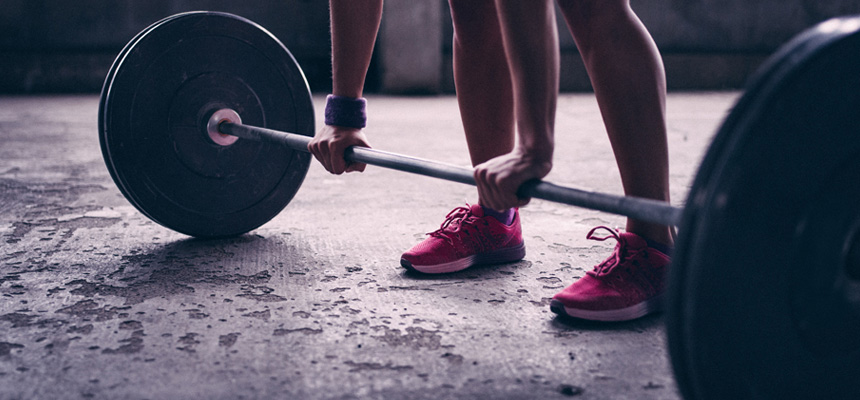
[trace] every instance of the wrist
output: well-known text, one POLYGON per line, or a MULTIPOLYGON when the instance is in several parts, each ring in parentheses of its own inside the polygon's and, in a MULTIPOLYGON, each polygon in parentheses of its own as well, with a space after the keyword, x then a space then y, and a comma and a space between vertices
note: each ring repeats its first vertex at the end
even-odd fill
POLYGON ((553 156, 553 146, 518 146, 515 152, 519 154, 521 158, 535 164, 552 164, 553 156))
POLYGON ((361 129, 366 126, 366 99, 362 98, 356 98, 343 96, 329 95, 326 100, 325 113, 325 124, 327 125, 361 129))

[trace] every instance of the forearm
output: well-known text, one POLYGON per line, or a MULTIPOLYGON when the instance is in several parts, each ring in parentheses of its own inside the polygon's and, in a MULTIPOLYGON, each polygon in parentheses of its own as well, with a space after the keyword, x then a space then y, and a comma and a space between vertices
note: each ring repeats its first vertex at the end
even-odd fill
POLYGON ((330 8, 332 39, 332 57, 333 95, 357 98, 362 97, 363 88, 381 19, 383 0, 330 0, 330 8))
POLYGON ((507 54, 513 80, 516 103, 516 117, 519 135, 518 151, 530 156, 551 162, 554 143, 554 126, 559 80, 559 59, 558 36, 553 5, 551 1, 496 0, 507 54))

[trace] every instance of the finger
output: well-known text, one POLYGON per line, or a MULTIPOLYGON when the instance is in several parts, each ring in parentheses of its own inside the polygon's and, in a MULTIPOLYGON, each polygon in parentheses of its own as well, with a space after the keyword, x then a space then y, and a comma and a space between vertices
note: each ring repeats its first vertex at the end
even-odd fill
POLYGON ((366 164, 362 163, 351 163, 347 165, 345 173, 346 172, 362 172, 366 169, 366 164))
POLYGON ((330 150, 331 152, 330 156, 332 169, 334 174, 341 174, 347 170, 347 164, 344 158, 344 152, 345 148, 341 145, 333 144, 330 150))
POLYGON ((503 187, 501 186, 504 182, 500 177, 498 173, 488 173, 486 177, 489 197, 490 196, 492 208, 497 211, 503 211, 506 207, 506 198, 503 187))
POLYGON ((516 196, 517 200, 516 207, 523 207, 529 203, 531 199, 530 197, 525 197, 519 196, 519 186, 523 186, 522 185, 521 183, 515 190, 514 195, 516 196))
POLYGON ((481 195, 482 205, 488 208, 496 210, 498 206, 498 202, 497 197, 492 187, 488 182, 483 184, 484 189, 481 195))
POLYGON ((475 179, 478 192, 479 204, 485 207, 490 207, 489 202, 490 201, 489 196, 487 192, 486 184, 484 178, 484 171, 480 168, 476 168, 473 175, 475 179))
POLYGON ((520 187, 517 187, 514 192, 514 195, 516 198, 517 207, 521 207, 528 203, 530 201, 530 197, 528 197, 520 196, 519 191, 520 187))
POLYGON ((515 207, 519 204, 520 200, 516 194, 517 185, 516 187, 517 180, 508 174, 496 174, 490 177, 491 181, 491 186, 494 193, 495 200, 495 209, 502 211, 515 207))
POLYGON ((511 184, 510 180, 504 180, 500 179, 497 183, 497 187, 499 188, 499 195, 501 199, 502 205, 505 209, 516 207, 520 204, 521 200, 516 194, 517 188, 516 184, 511 184))
POLYGON ((323 153, 319 142, 313 141, 309 143, 308 148, 311 153, 318 162, 327 170, 325 163, 325 157, 323 153))
POLYGON ((319 146, 317 142, 312 141, 308 143, 308 151, 313 155, 315 159, 319 160, 320 159, 319 146))
POLYGON ((491 173, 487 172, 483 178, 484 182, 485 192, 488 207, 498 211, 504 210, 504 200, 499 190, 495 176, 491 173))
POLYGON ((331 165, 330 157, 330 153, 327 144, 321 143, 318 151, 320 155, 319 159, 323 166, 328 172, 333 173, 331 165))
POLYGON ((493 209, 499 212, 504 212, 506 209, 511 208, 511 204, 509 200, 505 197, 503 193, 499 191, 495 191, 493 205, 493 209))

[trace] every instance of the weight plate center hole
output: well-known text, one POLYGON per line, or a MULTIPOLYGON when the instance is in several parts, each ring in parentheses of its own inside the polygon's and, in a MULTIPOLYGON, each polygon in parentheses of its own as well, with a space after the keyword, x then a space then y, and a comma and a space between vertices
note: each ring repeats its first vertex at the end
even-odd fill
POLYGON ((212 114, 207 123, 207 129, 206 129, 209 139, 215 144, 223 146, 230 146, 238 140, 238 137, 221 133, 219 129, 220 125, 225 122, 240 124, 242 123, 241 119, 237 112, 231 109, 220 109, 212 114))

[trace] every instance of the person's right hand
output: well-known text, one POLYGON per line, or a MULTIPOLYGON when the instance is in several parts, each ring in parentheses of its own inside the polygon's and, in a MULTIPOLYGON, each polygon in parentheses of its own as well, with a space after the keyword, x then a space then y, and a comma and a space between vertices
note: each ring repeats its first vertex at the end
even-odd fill
POLYGON ((330 173, 339 175, 345 172, 363 172, 367 164, 359 163, 347 163, 344 157, 344 153, 347 148, 353 146, 370 147, 364 134, 361 129, 343 127, 337 126, 325 125, 311 141, 308 145, 308 149, 314 156, 324 167, 330 173))
POLYGON ((516 147, 512 152, 496 157, 476 166, 474 170, 474 175, 479 194, 480 205, 501 211, 516 207, 523 207, 531 200, 527 198, 519 198, 517 194, 518 189, 524 182, 535 179, 540 179, 546 176, 552 168, 552 152, 528 152, 516 147))

